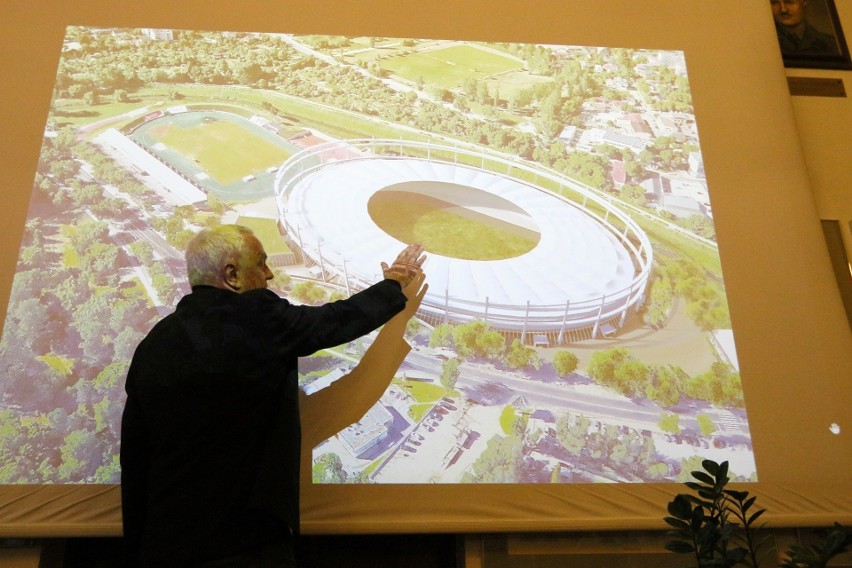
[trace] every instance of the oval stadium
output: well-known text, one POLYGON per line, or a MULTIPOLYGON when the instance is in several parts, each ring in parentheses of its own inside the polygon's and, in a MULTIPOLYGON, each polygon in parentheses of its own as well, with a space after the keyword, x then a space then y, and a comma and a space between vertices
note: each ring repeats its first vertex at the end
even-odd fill
POLYGON ((275 185, 281 224, 288 238, 324 280, 333 280, 354 292, 381 278, 380 263, 405 245, 371 210, 370 203, 383 195, 398 201, 438 203, 453 214, 524 236, 532 244, 516 255, 479 259, 476 243, 462 243, 451 256, 427 248, 428 258, 425 265, 429 290, 417 315, 432 324, 483 321, 506 333, 532 334, 546 344, 564 341, 565 334, 585 330, 588 338, 614 333, 642 305, 652 259, 650 241, 632 220, 590 189, 510 157, 419 142, 349 140, 325 143, 294 155, 279 170, 275 185), (533 172, 539 180, 568 185, 582 200, 570 199, 525 180, 533 172))

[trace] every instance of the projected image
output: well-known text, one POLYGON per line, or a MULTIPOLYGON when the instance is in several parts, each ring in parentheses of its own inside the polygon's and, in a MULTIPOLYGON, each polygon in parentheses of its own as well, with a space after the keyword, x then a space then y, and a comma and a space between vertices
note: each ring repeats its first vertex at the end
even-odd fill
MULTIPOLYGON (((317 304, 343 298, 381 278, 380 263, 412 241, 426 248, 429 291, 405 335, 412 349, 384 395, 361 420, 313 448, 314 483, 569 483, 682 481, 703 457, 728 462, 738 481, 757 478, 684 54, 672 51, 407 39, 71 27, 67 30, 0 348, 0 483, 117 483, 119 430, 128 361, 145 332, 188 291, 181 251, 201 227, 236 222, 252 227, 265 245, 276 275, 270 287, 296 304, 317 304)), ((301 360, 301 388, 310 395, 353 369, 374 335, 301 360)))

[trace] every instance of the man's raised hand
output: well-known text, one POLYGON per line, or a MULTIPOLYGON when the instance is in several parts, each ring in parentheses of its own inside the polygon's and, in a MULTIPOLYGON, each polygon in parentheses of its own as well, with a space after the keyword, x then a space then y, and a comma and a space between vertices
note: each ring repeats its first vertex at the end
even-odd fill
POLYGON ((384 278, 396 280, 405 289, 418 275, 422 274, 422 266, 426 258, 421 245, 417 244, 410 244, 397 256, 392 265, 388 266, 386 262, 381 263, 384 278))

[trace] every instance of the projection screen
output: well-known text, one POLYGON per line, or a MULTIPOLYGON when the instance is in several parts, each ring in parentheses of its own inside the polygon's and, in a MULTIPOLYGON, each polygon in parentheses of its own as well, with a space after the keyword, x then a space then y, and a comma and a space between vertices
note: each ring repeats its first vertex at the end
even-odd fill
MULTIPOLYGON (((763 11, 731 5, 724 10, 766 32, 709 56, 701 10, 684 13, 665 2, 643 15, 648 31, 629 25, 639 9, 614 1, 624 21, 595 4, 580 20, 566 7, 547 6, 564 17, 558 27, 542 12, 520 27, 510 16, 524 7, 507 3, 504 14, 447 14, 408 21, 390 4, 376 3, 377 22, 339 6, 299 18, 282 7, 287 19, 228 14, 199 20, 159 7, 153 13, 110 15, 94 2, 74 14, 55 13, 45 30, 21 26, 17 33, 44 33, 46 70, 8 95, 4 112, 29 117, 10 132, 22 140, 7 194, 7 307, 0 355, 3 401, 2 525, 10 534, 113 534, 121 527, 117 495, 118 429, 127 359, 146 330, 187 290, 180 249, 193 232, 208 224, 236 221, 256 228, 276 268, 276 291, 301 304, 340 298, 379 278, 378 264, 407 241, 425 244, 430 292, 405 334, 410 351, 379 401, 352 426, 312 442, 303 459, 306 532, 465 531, 656 527, 678 482, 705 457, 729 461, 736 480, 762 496, 776 524, 818 524, 848 517, 848 443, 841 411, 848 399, 849 333, 845 330, 796 141, 780 64, 763 11), (790 206, 765 209, 782 192, 790 206), (457 26, 472 16, 482 29, 457 26)), ((301 389, 310 396, 350 371, 375 338, 371 337, 301 361, 301 389)), ((19 7, 22 24, 36 15, 19 7)))

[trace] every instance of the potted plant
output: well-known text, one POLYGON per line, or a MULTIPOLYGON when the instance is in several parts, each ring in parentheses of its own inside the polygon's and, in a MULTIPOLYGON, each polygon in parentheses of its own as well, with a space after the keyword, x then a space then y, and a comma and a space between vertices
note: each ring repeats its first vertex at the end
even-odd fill
MULTIPOLYGON (((766 510, 755 507, 756 496, 750 496, 749 492, 729 489, 728 462, 717 463, 711 460, 702 460, 703 471, 694 471, 690 473, 695 480, 684 483, 693 493, 679 493, 668 505, 669 516, 663 518, 672 529, 667 534, 674 538, 665 545, 672 552, 692 555, 697 568, 726 568, 736 566, 759 568, 759 553, 767 539, 759 539, 757 534, 762 525, 757 522, 766 510)), ((823 568, 830 559, 847 550, 852 543, 852 532, 836 523, 833 528, 822 535, 822 542, 818 545, 792 544, 782 568, 823 568)))

